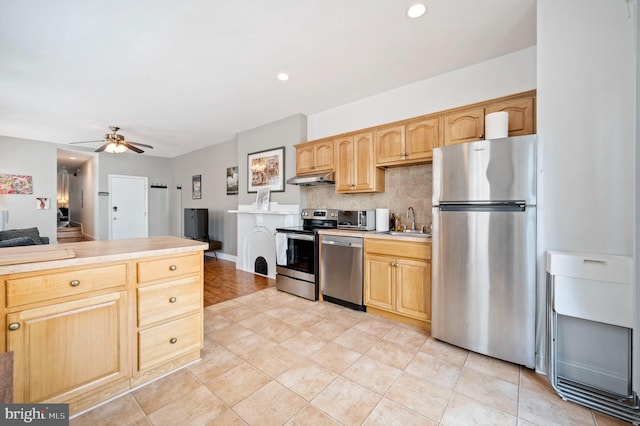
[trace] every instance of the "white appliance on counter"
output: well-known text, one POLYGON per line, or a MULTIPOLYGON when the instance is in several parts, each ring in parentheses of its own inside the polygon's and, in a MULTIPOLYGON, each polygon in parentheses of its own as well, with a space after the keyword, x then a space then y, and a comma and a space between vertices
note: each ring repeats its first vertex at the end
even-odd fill
POLYGON ((536 135, 516 137, 481 141, 436 148, 433 153, 432 299, 432 337, 460 347, 531 368, 535 367, 536 248, 536 135))

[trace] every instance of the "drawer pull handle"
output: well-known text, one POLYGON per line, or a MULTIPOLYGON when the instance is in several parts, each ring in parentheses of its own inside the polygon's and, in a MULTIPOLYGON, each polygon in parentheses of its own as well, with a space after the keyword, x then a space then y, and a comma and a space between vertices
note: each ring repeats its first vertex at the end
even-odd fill
POLYGON ((178 268, 177 267, 176 265, 172 265, 168 268, 172 271, 174 271, 178 268))
POLYGON ((80 281, 78 280, 73 280, 69 283, 72 287, 76 287, 80 285, 80 281))
POLYGON ((170 343, 173 344, 177 343, 177 338, 173 337, 175 338, 172 338, 170 339, 170 343))
POLYGON ((20 327, 20 323, 11 323, 10 325, 9 323, 8 329, 12 331, 18 330, 20 327))
POLYGON ((177 300, 176 297, 171 297, 169 300, 170 303, 176 303, 177 300))

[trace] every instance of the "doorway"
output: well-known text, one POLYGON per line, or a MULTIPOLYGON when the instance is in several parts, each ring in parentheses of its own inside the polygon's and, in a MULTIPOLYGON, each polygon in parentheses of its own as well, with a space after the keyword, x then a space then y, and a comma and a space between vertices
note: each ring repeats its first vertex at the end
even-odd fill
POLYGON ((113 175, 109 175, 109 234, 111 240, 127 238, 144 237, 148 237, 148 177, 113 175))

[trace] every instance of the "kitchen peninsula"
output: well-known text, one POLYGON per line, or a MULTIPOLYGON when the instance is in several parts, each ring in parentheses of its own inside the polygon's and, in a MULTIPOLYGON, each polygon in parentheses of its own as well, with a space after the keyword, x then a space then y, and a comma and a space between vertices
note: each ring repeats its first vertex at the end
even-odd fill
POLYGON ((14 374, 13 403, 37 402, 68 403, 72 415, 114 396, 128 391, 198 359, 203 343, 203 251, 209 247, 206 243, 168 236, 106 241, 91 241, 59 245, 0 248, 0 300, 2 336, 0 340, 0 352, 14 351, 14 374))

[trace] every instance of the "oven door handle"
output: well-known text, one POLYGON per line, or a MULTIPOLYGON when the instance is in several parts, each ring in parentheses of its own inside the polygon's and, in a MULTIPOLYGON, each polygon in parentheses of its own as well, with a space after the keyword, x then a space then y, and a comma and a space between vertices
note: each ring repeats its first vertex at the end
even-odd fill
POLYGON ((308 235, 292 233, 284 233, 288 239, 300 240, 309 241, 314 241, 315 239, 313 235, 308 235))

